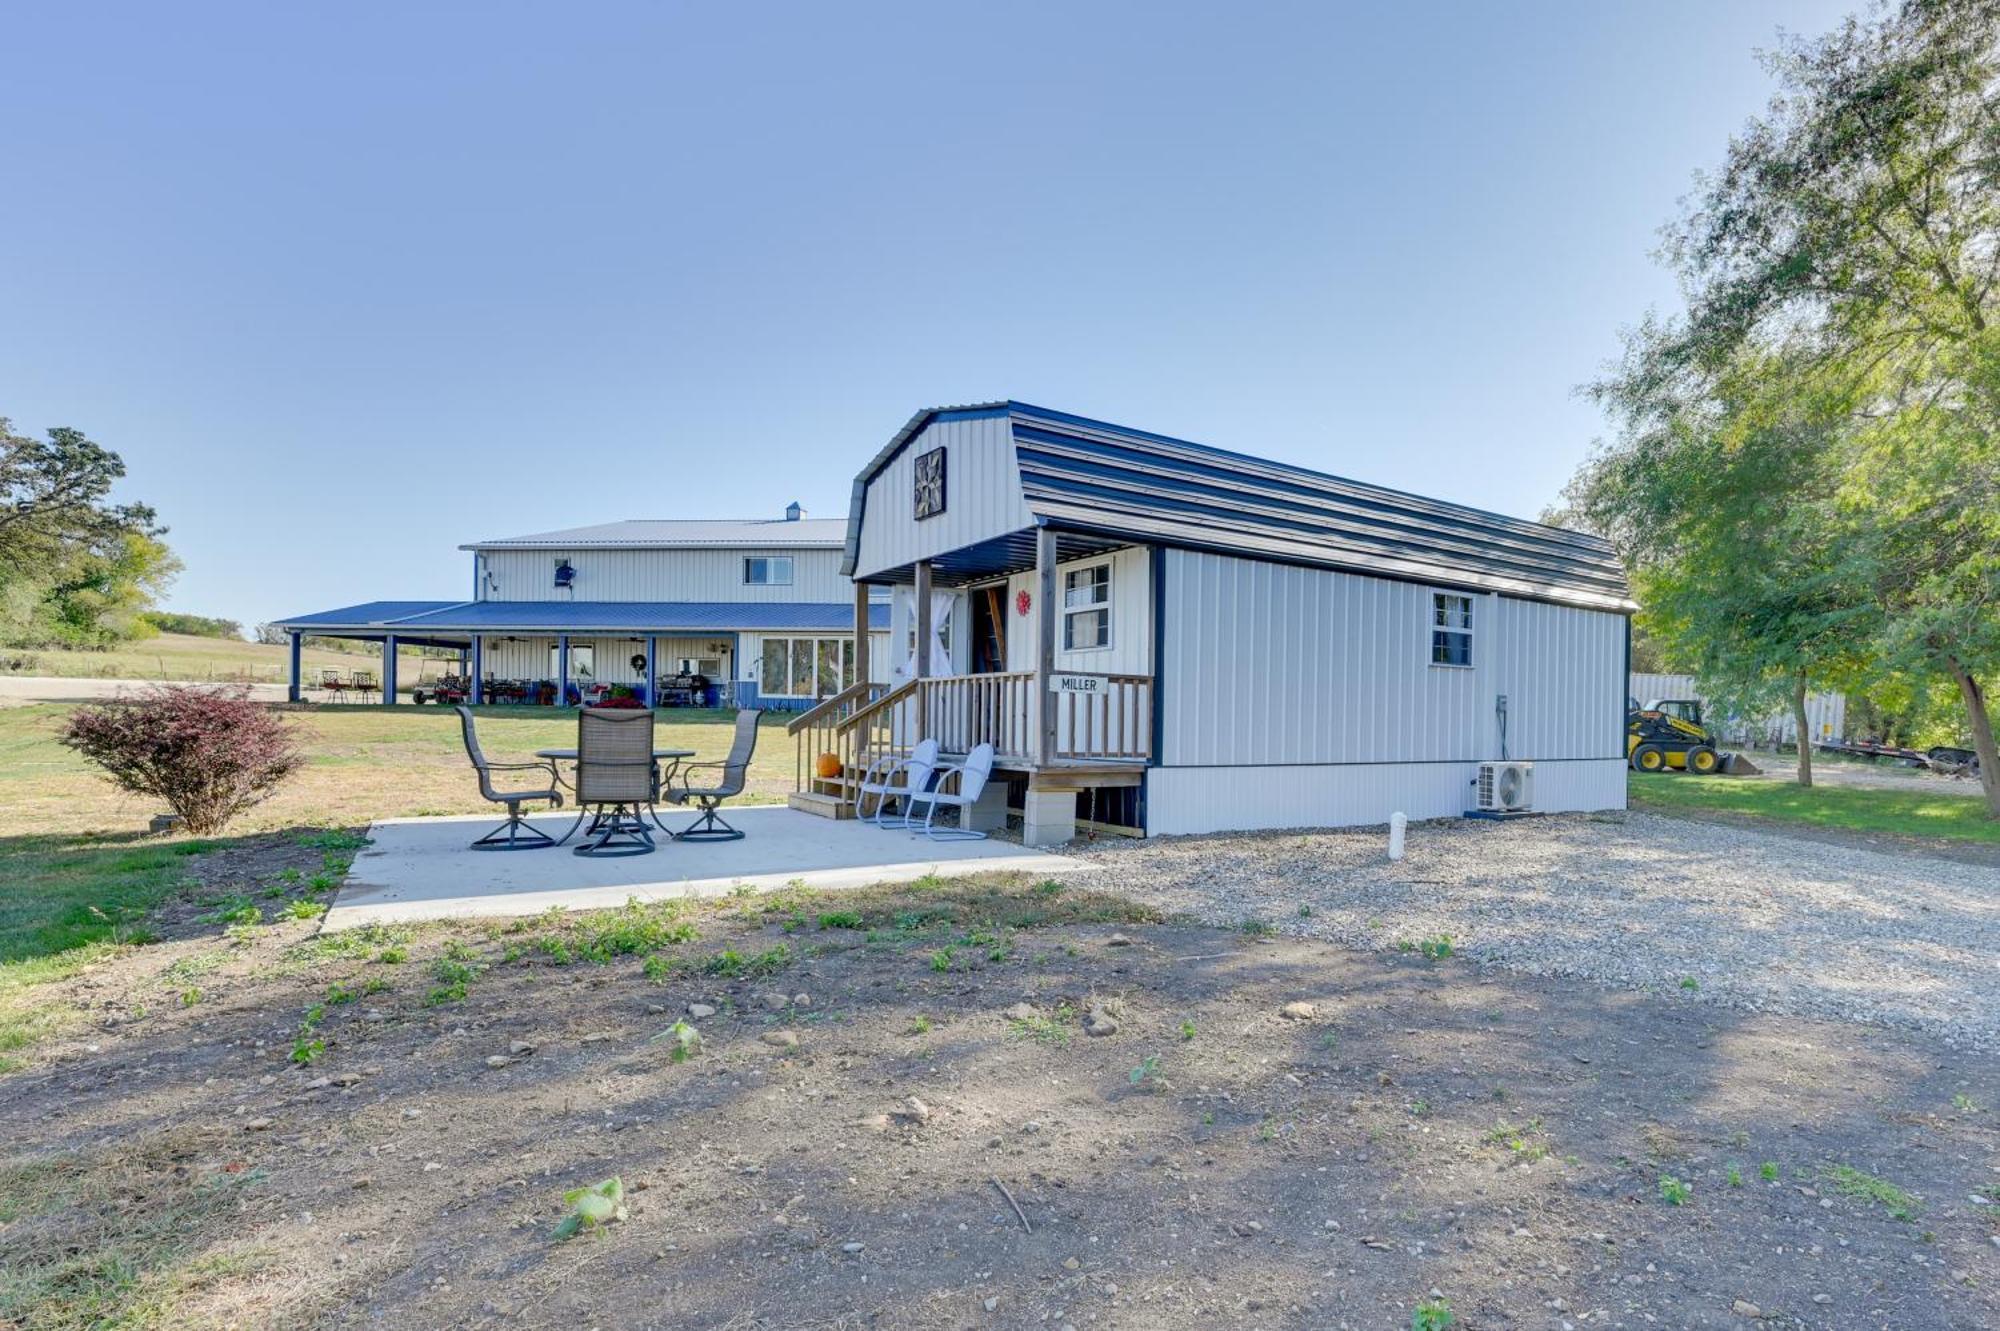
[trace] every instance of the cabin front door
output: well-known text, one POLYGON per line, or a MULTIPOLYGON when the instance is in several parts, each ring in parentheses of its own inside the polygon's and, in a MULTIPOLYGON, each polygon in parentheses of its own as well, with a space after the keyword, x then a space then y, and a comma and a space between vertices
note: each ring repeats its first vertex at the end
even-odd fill
POLYGON ((970 593, 972 628, 972 673, 1001 673, 1007 670, 1006 631, 1007 627, 1006 602, 1007 589, 1005 583, 974 589, 970 593))

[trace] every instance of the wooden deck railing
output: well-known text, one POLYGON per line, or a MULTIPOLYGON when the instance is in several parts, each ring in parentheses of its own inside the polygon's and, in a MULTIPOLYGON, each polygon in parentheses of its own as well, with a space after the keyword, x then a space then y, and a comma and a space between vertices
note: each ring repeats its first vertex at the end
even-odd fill
POLYGON ((1051 694, 1046 703, 1056 709, 1055 757, 1064 760, 1145 760, 1151 753, 1153 682, 1151 675, 1107 675, 1108 690, 1095 694, 1051 694))
POLYGON ((1105 691, 1093 694, 1050 694, 1038 700, 1032 671, 925 677, 892 687, 878 684, 855 685, 789 722, 786 730, 797 739, 797 789, 852 798, 860 775, 878 759, 906 754, 921 735, 935 738, 945 753, 962 754, 981 743, 991 743, 1001 761, 1022 765, 1036 761, 1042 705, 1052 710, 1055 730, 1052 760, 1064 762, 1134 762, 1149 757, 1154 683, 1147 675, 1109 675, 1105 691), (817 775, 821 755, 830 755, 840 764, 837 777, 817 775))

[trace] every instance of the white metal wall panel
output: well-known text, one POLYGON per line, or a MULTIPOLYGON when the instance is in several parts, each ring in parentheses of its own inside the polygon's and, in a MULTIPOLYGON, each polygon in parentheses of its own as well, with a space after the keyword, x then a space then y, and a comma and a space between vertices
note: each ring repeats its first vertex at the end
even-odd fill
MULTIPOLYGON (((550 655, 556 644, 556 638, 517 636, 513 638, 486 637, 482 650, 482 664, 486 673, 500 679, 533 679, 554 678, 550 655)), ((630 658, 645 651, 644 641, 620 637, 605 638, 572 636, 572 649, 585 646, 592 647, 596 679, 607 683, 639 683, 642 673, 631 669, 630 658)), ((709 649, 728 640, 723 638, 658 638, 656 664, 661 674, 671 673, 678 659, 717 655, 709 649)))
MULTIPOLYGON (((1727 742, 1794 743, 1796 726, 1788 704, 1763 717, 1746 719, 1733 716, 1713 716, 1710 701, 1699 689, 1695 675, 1634 672, 1630 675, 1629 698, 1640 703, 1669 699, 1697 699, 1703 703, 1705 718, 1727 742)), ((1844 692, 1809 692, 1806 705, 1809 730, 1814 742, 1846 738, 1844 692)))
MULTIPOLYGON (((1352 765, 1155 768, 1147 772, 1145 796, 1146 832, 1152 836, 1251 830, 1384 824, 1395 811, 1414 819, 1459 817, 1472 805, 1477 763, 1393 763, 1352 765)), ((1624 809, 1626 768, 1619 759, 1536 763, 1534 774, 1535 808, 1542 813, 1624 809)))
POLYGON ((489 576, 481 580, 480 599, 514 601, 850 603, 853 583, 839 572, 839 549, 794 549, 745 547, 737 549, 583 549, 568 551, 488 550, 482 557, 489 576), (760 554, 793 558, 795 575, 790 585, 768 586, 746 584, 743 579, 743 559, 760 554), (571 590, 554 586, 554 568, 560 559, 568 559, 576 572, 571 590))
MULTIPOLYGON (((1150 550, 1133 546, 1108 555, 1111 566, 1111 642, 1109 648, 1084 651, 1061 651, 1061 613, 1058 605, 1058 648, 1055 668, 1060 672, 1104 674, 1150 674, 1153 634, 1150 550)), ((1015 600, 1021 591, 1036 594, 1037 574, 1028 572, 1011 576, 1004 591, 1007 626, 1007 670, 1026 671, 1036 669, 1039 617, 1031 603, 1029 615, 1018 615, 1015 600)), ((1061 598, 1061 571, 1103 561, 1103 557, 1061 562, 1058 566, 1057 595, 1061 598)))
POLYGON ((1464 762, 1498 757, 1495 696, 1509 696, 1509 754, 1517 758, 1616 758, 1621 752, 1624 623, 1619 615, 1481 595, 1474 597, 1472 667, 1454 668, 1429 664, 1433 589, 1360 575, 1195 552, 1169 551, 1165 560, 1162 763, 1170 767, 1464 762))
MULTIPOLYGON (((1491 595, 1481 600, 1488 616, 1483 645, 1475 624, 1474 657, 1489 710, 1498 694, 1507 696, 1507 757, 1538 760, 1618 758, 1623 754, 1627 710, 1624 683, 1626 637, 1622 615, 1491 595)), ((1487 758, 1500 756, 1497 722, 1486 750, 1465 756, 1487 758)))
POLYGON ((861 579, 1027 528, 1034 524, 1021 493, 1010 422, 1004 415, 988 418, 934 422, 913 438, 868 486, 859 537, 855 576, 861 579), (947 448, 945 513, 919 522, 914 517, 913 473, 915 457, 940 446, 947 448))

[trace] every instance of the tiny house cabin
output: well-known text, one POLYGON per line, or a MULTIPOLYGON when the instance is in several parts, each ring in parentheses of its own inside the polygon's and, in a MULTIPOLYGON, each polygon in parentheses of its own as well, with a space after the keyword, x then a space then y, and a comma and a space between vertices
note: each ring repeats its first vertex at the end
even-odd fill
POLYGON ((921 411, 860 471, 853 488, 841 569, 865 587, 889 590, 888 670, 825 700, 792 722, 800 746, 798 806, 841 817, 853 811, 855 772, 930 735, 949 753, 992 742, 1006 779, 971 817, 991 824, 1018 809, 1031 845, 1065 840, 1082 824, 1145 835, 1364 823, 1465 814, 1489 795, 1494 762, 1512 763, 1513 808, 1549 811, 1623 808, 1629 594, 1624 572, 1606 542, 1577 533, 1012 401, 921 411))

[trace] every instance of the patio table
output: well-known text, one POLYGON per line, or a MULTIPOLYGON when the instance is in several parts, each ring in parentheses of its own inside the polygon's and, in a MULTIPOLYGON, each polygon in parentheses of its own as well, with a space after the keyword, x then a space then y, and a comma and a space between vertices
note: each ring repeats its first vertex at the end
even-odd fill
MULTIPOLYGON (((652 753, 656 762, 666 761, 669 765, 661 780, 663 785, 670 782, 681 760, 695 756, 698 751, 678 748, 655 748, 652 753)), ((558 761, 576 761, 578 754, 577 747, 546 748, 535 752, 537 757, 558 761)))
MULTIPOLYGON (((655 748, 652 755, 656 763, 664 761, 669 764, 660 781, 663 789, 670 784, 681 760, 695 756, 697 751, 677 748, 655 748)), ((554 761, 577 761, 578 749, 572 746, 536 750, 536 756, 554 761)), ((613 817, 601 811, 591 821, 588 834, 594 834, 604 826, 607 818, 613 817)), ((563 781, 559 772, 557 778, 558 783, 574 789, 573 783, 563 781)), ((654 814, 654 822, 658 824, 658 817, 654 814)), ((637 824, 636 816, 631 823, 637 824)))

